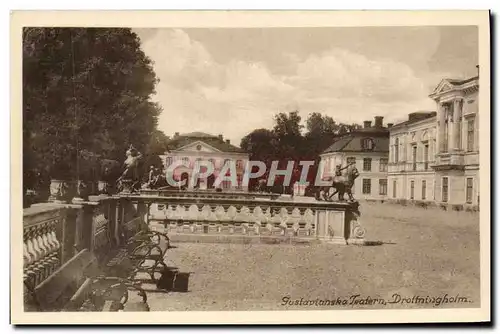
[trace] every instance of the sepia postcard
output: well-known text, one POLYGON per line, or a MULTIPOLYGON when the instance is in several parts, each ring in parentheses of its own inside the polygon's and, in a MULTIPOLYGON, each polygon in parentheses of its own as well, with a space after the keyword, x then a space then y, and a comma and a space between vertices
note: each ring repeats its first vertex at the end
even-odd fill
POLYGON ((491 322, 490 275, 490 12, 484 11, 17 11, 11 13, 11 104, 12 124, 11 171, 11 324, 315 324, 491 322))

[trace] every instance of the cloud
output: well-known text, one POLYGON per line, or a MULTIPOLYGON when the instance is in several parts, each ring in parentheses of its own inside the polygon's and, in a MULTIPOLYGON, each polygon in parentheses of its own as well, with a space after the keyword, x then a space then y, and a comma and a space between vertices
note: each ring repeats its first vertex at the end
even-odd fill
POLYGON ((163 110, 158 126, 168 135, 178 132, 204 131, 215 134, 221 133, 237 145, 242 137, 257 127, 272 127, 274 113, 299 108, 304 119, 310 112, 322 112, 344 122, 361 122, 376 115, 385 116, 387 121, 398 119, 415 110, 434 109, 434 104, 427 96, 429 92, 428 73, 417 73, 407 64, 390 59, 377 59, 340 48, 333 48, 320 54, 312 54, 303 60, 291 53, 285 56, 288 75, 277 75, 263 62, 249 62, 233 59, 225 63, 216 62, 201 42, 192 39, 185 31, 160 29, 153 35, 144 40, 142 47, 146 54, 155 61, 154 68, 160 80, 154 99, 161 103, 163 110))

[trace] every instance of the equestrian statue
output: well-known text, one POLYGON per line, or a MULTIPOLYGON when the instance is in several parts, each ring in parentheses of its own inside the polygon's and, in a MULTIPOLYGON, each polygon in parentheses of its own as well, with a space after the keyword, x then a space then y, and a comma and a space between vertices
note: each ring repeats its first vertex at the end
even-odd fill
POLYGON ((317 189, 315 196, 317 200, 321 200, 330 201, 333 196, 338 193, 338 198, 340 202, 345 200, 344 196, 347 192, 350 201, 354 202, 355 200, 352 193, 352 188, 354 184, 355 179, 359 176, 359 172, 353 162, 344 167, 341 165, 337 165, 335 171, 335 177, 328 177, 322 180, 332 182, 330 186, 322 186, 317 189), (328 194, 331 187, 332 187, 336 190, 333 194, 329 195, 328 194))

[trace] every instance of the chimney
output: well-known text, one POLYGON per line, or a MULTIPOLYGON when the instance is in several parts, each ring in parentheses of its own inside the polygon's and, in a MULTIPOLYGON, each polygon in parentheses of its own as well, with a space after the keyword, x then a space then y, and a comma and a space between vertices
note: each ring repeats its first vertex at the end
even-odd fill
POLYGON ((393 125, 393 123, 387 123, 387 128, 391 128, 393 125))
POLYGON ((371 126, 371 121, 364 121, 363 124, 364 124, 364 128, 370 128, 371 126))
POLYGON ((383 117, 381 116, 375 116, 375 127, 378 128, 382 128, 383 126, 383 117))
POLYGON ((174 138, 175 138, 179 137, 179 132, 175 132, 174 138))
POLYGON ((221 134, 218 135, 219 140, 223 141, 221 140, 223 140, 223 135, 221 134))
POLYGON ((228 139, 225 140, 226 144, 230 144, 230 140, 228 139))

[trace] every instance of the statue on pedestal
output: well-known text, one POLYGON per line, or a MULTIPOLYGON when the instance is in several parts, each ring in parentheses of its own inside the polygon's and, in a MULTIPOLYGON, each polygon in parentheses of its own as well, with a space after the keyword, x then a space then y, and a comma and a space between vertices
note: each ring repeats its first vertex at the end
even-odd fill
POLYGON ((335 176, 332 178, 328 178, 327 180, 332 182, 331 187, 335 188, 335 192, 329 196, 328 194, 330 186, 324 187, 319 187, 316 195, 316 199, 321 200, 330 201, 333 196, 338 193, 338 201, 345 201, 344 195, 347 193, 350 201, 354 202, 355 200, 352 193, 352 188, 354 184, 355 179, 359 176, 359 172, 354 164, 350 164, 344 167, 340 165, 336 165, 335 176), (345 170, 344 175, 341 171, 345 170), (323 193, 323 198, 321 197, 321 193, 323 193))
POLYGON ((131 144, 129 148, 126 152, 127 157, 124 163, 124 171, 117 181, 119 191, 123 193, 133 193, 140 188, 139 163, 142 158, 142 154, 135 149, 131 144))

